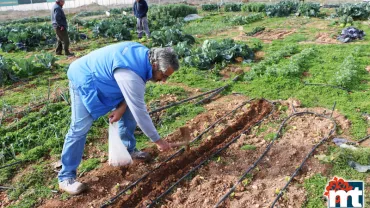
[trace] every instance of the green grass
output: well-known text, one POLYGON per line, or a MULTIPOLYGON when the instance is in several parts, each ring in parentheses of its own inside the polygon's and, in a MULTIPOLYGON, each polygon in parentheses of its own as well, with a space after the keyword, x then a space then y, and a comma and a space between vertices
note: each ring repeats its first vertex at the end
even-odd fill
POLYGON ((243 145, 241 148, 241 150, 254 150, 252 151, 256 150, 256 146, 252 145, 243 145))
POLYGON ((303 207, 306 208, 324 208, 326 207, 324 202, 322 198, 323 198, 323 194, 326 186, 328 182, 328 178, 325 177, 320 174, 317 174, 309 178, 304 181, 304 187, 306 190, 308 195, 308 199, 304 205, 303 207))
MULTIPOLYGON (((348 44, 346 45, 299 45, 300 49, 311 47, 315 49, 317 53, 315 57, 308 61, 306 71, 310 74, 309 77, 280 77, 264 76, 249 82, 239 82, 233 85, 231 89, 238 92, 242 92, 251 97, 263 97, 269 99, 287 99, 291 96, 301 100, 303 106, 308 107, 313 107, 318 106, 327 108, 331 108, 336 101, 336 108, 352 121, 351 134, 357 139, 366 135, 367 124, 365 120, 361 117, 361 113, 370 112, 370 106, 368 101, 363 97, 369 97, 370 95, 368 82, 370 78, 369 74, 365 71, 365 67, 370 65, 368 57, 370 51, 369 47, 364 46, 360 46, 356 44, 348 44), (359 79, 354 81, 351 87, 353 92, 349 94, 345 91, 339 89, 324 87, 309 86, 304 85, 304 81, 311 83, 326 83, 330 84, 342 62, 349 53, 356 53, 355 61, 358 66, 359 79)), ((272 45, 264 50, 268 51, 273 50, 277 50, 287 44, 292 43, 292 40, 286 39, 282 41, 274 41, 272 45)), ((287 63, 282 61, 277 66, 285 65, 287 63)))
POLYGON ((207 90, 213 89, 222 86, 226 84, 221 81, 221 77, 216 74, 218 73, 213 73, 207 70, 201 71, 194 68, 191 68, 184 66, 177 72, 173 74, 169 80, 169 82, 174 82, 183 83, 191 87, 204 89, 207 90))
POLYGON ((214 15, 210 14, 204 17, 204 18, 193 21, 183 27, 183 31, 188 34, 197 35, 202 35, 211 34, 215 32, 216 31, 220 31, 225 30, 232 27, 231 25, 225 22, 224 21, 225 16, 230 16, 233 14, 218 15, 214 15))
MULTIPOLYGON (((51 189, 47 186, 51 182, 48 176, 52 175, 52 171, 49 164, 44 162, 37 165, 32 165, 24 175, 15 183, 14 188, 8 192, 8 195, 11 200, 17 200, 22 195, 22 199, 18 203, 8 206, 9 207, 14 208, 33 207, 39 202, 40 198, 48 198, 52 196, 51 189)), ((56 184, 56 179, 52 183, 56 184)))
MULTIPOLYGON (((161 124, 156 126, 157 130, 161 137, 165 137, 176 129, 182 126, 189 120, 193 118, 197 115, 204 111, 204 108, 201 106, 194 106, 196 105, 189 103, 191 104, 185 104, 178 106, 172 107, 166 110, 164 114, 160 119, 162 120, 161 124)), ((149 143, 148 144, 148 139, 145 135, 141 134, 137 135, 136 136, 137 144, 137 148, 141 149, 147 147, 149 143)))
POLYGON ((269 141, 270 141, 275 137, 276 133, 268 133, 268 134, 264 136, 264 140, 269 141))
MULTIPOLYGON (((342 149, 338 147, 330 147, 327 152, 328 155, 334 155, 334 159, 330 162, 333 166, 331 170, 330 175, 326 176, 320 175, 322 174, 317 174, 309 178, 304 181, 304 186, 308 194, 308 199, 304 207, 307 208, 326 207, 324 202, 322 198, 326 186, 329 180, 331 180, 334 176, 343 178, 346 180, 356 180, 365 181, 369 177, 369 173, 360 173, 355 170, 348 165, 348 161, 352 160, 359 163, 363 165, 370 165, 370 148, 362 148, 356 151, 347 149, 342 149)), ((370 185, 365 183, 365 201, 368 207, 370 205, 369 201, 370 195, 368 191, 370 185)))
MULTIPOLYGON (((310 44, 299 44, 308 41, 315 41, 317 33, 339 34, 342 28, 334 24, 323 29, 319 26, 328 25, 333 21, 313 18, 289 17, 287 18, 266 18, 261 21, 242 26, 244 31, 249 31, 258 26, 264 26, 267 30, 291 30, 295 29, 295 33, 289 35, 280 40, 275 40, 270 43, 264 43, 258 38, 247 38, 240 40, 251 46, 259 42, 263 46, 262 51, 266 53, 265 58, 287 45, 297 45, 298 52, 308 48, 314 48, 316 52, 315 57, 307 59, 302 67, 309 76, 261 76, 250 81, 242 80, 234 84, 222 93, 240 92, 251 98, 263 97, 271 100, 284 99, 295 97, 301 101, 303 107, 322 107, 330 109, 336 101, 336 110, 351 121, 350 131, 352 138, 359 139, 366 135, 370 124, 360 115, 365 112, 370 113, 369 101, 365 98, 370 97, 369 88, 370 75, 363 69, 370 65, 369 54, 370 56, 369 37, 365 35, 365 40, 347 44, 316 45, 310 44), (348 87, 352 90, 351 94, 339 89, 304 85, 304 82, 317 83, 331 83, 344 60, 349 54, 353 54, 358 74, 348 87)), ((23 169, 30 166, 22 177, 15 185, 18 189, 8 192, 13 199, 22 198, 19 202, 9 207, 34 207, 40 199, 50 198, 51 194, 51 188, 56 188, 57 183, 56 179, 45 179, 45 177, 55 175, 49 167, 43 160, 49 157, 59 157, 70 120, 70 107, 61 99, 59 103, 51 104, 35 112, 26 112, 25 116, 17 121, 0 126, 0 141, 5 143, 5 147, 8 163, 12 162, 10 145, 13 144, 18 159, 28 159, 27 163, 0 170, 0 184, 9 184, 11 179, 18 173, 17 169, 23 169)), ((176 83, 181 83, 194 88, 198 88, 202 91, 213 89, 227 84, 230 80, 225 81, 218 71, 202 71, 195 68, 184 67, 182 63, 181 69, 168 79, 169 84, 160 84, 148 83, 145 98, 146 102, 151 109, 156 108, 161 95, 167 95, 176 96, 180 100, 191 95, 181 87, 169 85, 176 83)), ((304 186, 307 191, 308 199, 304 207, 313 208, 325 206, 322 197, 324 186, 333 175, 353 180, 365 180, 370 174, 358 173, 347 165, 348 158, 365 165, 370 163, 369 151, 354 152, 332 147, 327 154, 336 156, 332 162, 333 168, 328 176, 318 174, 305 180, 304 186)), ((30 83, 36 87, 24 88, 19 92, 10 91, 4 95, 0 96, 0 108, 19 106, 26 108, 31 103, 36 103, 47 97, 49 78, 58 75, 62 80, 52 81, 51 86, 51 92, 59 88, 68 90, 68 81, 66 75, 66 67, 70 61, 65 57, 60 57, 59 62, 62 66, 54 72, 45 71, 36 76, 30 77, 30 83)), ((224 21, 225 17, 240 15, 247 15, 242 13, 214 13, 202 12, 203 19, 186 23, 183 28, 185 33, 196 35, 198 45, 205 39, 220 39, 240 35, 234 31, 222 36, 216 34, 234 27, 224 21)), ((191 104, 185 104, 165 110, 161 117, 162 123, 156 127, 163 138, 205 110, 202 106, 195 106, 191 104)), ((106 116, 95 121, 86 142, 95 144, 99 150, 108 152, 107 142, 103 143, 99 139, 106 135, 108 127, 106 116)), ((76 49, 77 55, 82 56, 94 50, 115 42, 113 39, 95 39, 72 44, 72 50, 76 49)), ((83 161, 79 168, 80 172, 92 170, 99 167, 99 159, 94 158, 83 161)), ((274 137, 275 133, 262 134, 270 128, 279 126, 274 121, 266 126, 255 129, 257 135, 264 135, 264 139, 269 141, 274 137)), ((6 57, 21 59, 40 52, 35 51, 29 52, 19 51, 14 53, 0 53, 6 57)), ((136 135, 138 149, 149 146, 148 139, 144 134, 136 135)), ((280 59, 276 67, 281 68, 290 64, 290 56, 280 59)), ((370 35, 370 28, 356 21, 356 25, 370 35)), ((253 150, 257 147, 246 145, 240 149, 253 150)), ((254 62, 249 64, 240 65, 241 68, 258 64, 254 62)), ((279 106, 279 111, 287 111, 287 106, 279 106)), ((69 197, 63 193, 60 197, 64 201, 69 197)), ((48 52, 53 52, 53 48, 49 48, 48 52)), ((366 201, 370 200, 367 192, 366 201)), ((137 41, 135 34, 132 40, 137 41)), ((233 67, 239 67, 237 63, 233 67)))
POLYGON ((92 158, 90 159, 84 160, 80 165, 78 169, 79 169, 79 172, 88 172, 99 167, 100 161, 100 160, 96 158, 92 158))

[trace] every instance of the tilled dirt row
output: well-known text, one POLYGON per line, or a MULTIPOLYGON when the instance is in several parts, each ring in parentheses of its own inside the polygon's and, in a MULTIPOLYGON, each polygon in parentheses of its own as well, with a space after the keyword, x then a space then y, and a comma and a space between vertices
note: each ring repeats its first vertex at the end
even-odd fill
MULTIPOLYGON (((235 192, 223 203, 221 207, 257 207, 255 208, 269 207, 289 177, 316 143, 325 135, 327 135, 333 126, 329 120, 308 115, 294 118, 290 121, 283 135, 272 147, 269 152, 256 169, 251 176, 244 180, 242 184, 238 186, 235 192)), ((198 174, 190 181, 186 182, 176 189, 174 193, 165 199, 162 207, 166 208, 174 207, 178 208, 193 207, 213 207, 224 194, 227 193, 239 178, 253 163, 262 153, 269 143, 260 136, 249 135, 239 140, 229 148, 218 158, 199 170, 198 174), (241 146, 248 145, 255 147, 248 150, 242 150, 241 146)), ((301 207, 305 200, 305 191, 302 186, 297 186, 297 181, 288 187, 287 195, 279 202, 279 207, 301 207)), ((311 160, 310 160, 301 173, 305 175, 308 171, 310 175, 319 172, 323 172, 328 168, 311 160)), ((278 127, 277 122, 275 122, 274 128, 270 128, 269 132, 275 132, 278 127)))
MULTIPOLYGON (((143 150, 150 153, 153 159, 152 161, 146 162, 134 161, 134 163, 125 167, 112 167, 103 161, 101 167, 85 174, 80 178, 78 178, 79 181, 87 183, 89 190, 80 195, 71 197, 66 200, 61 200, 60 194, 54 195, 53 199, 42 202, 40 207, 99 207, 105 202, 139 178, 144 174, 156 167, 159 163, 167 158, 177 150, 175 149, 169 152, 161 153, 154 147, 150 147, 143 150)), ((243 96, 224 96, 211 103, 205 105, 207 111, 188 121, 185 126, 189 127, 192 133, 192 137, 194 138, 207 128, 212 123, 220 118, 225 116, 226 113, 234 109, 247 99, 243 96)), ((217 135, 230 125, 243 116, 245 111, 250 108, 246 105, 234 113, 223 120, 202 137, 200 141, 210 139, 217 135)), ((179 130, 176 130, 165 138, 164 139, 170 142, 174 142, 181 141, 181 134, 179 130)), ((102 138, 102 140, 106 140, 106 138, 102 138)))
POLYGON ((174 182, 187 173, 190 169, 198 164, 203 160, 207 158, 218 149, 223 146, 234 137, 240 134, 240 132, 248 128, 260 120, 271 111, 271 105, 262 99, 251 104, 249 109, 234 123, 228 126, 216 136, 203 143, 198 147, 194 147, 190 151, 186 152, 177 158, 165 164, 159 169, 150 174, 151 175, 133 189, 130 195, 123 196, 113 207, 144 207, 156 197, 162 193, 174 182))

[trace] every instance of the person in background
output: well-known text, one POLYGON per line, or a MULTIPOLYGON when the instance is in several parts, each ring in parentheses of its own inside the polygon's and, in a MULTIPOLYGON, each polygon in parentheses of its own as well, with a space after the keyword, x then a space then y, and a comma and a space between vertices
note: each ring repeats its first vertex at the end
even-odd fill
POLYGON ((57 41, 56 55, 62 55, 63 48, 66 56, 74 56, 74 54, 69 51, 69 45, 70 43, 68 33, 67 31, 68 27, 66 19, 66 17, 62 8, 65 3, 65 0, 56 0, 56 2, 52 9, 51 14, 51 19, 53 27, 54 28, 56 33, 57 41))
POLYGON ((144 30, 148 39, 150 38, 150 32, 149 30, 147 17, 148 7, 147 2, 144 0, 135 0, 134 6, 133 7, 134 15, 136 16, 137 20, 137 28, 138 38, 141 39, 143 34, 143 30, 144 30))
POLYGON ((150 80, 155 82, 166 81, 169 76, 179 69, 178 57, 172 48, 153 48, 149 49, 139 43, 131 42, 123 42, 107 46, 92 52, 73 62, 70 66, 67 73, 70 84, 71 110, 71 122, 69 130, 65 138, 61 159, 62 164, 62 168, 58 176, 60 189, 72 195, 78 194, 85 190, 86 186, 82 183, 76 181, 76 171, 82 159, 87 134, 95 120, 111 111, 109 115, 109 119, 111 123, 118 122, 120 136, 123 143, 133 159, 137 159, 146 160, 150 159, 150 155, 137 149, 134 134, 137 124, 147 137, 156 144, 160 151, 166 151, 171 149, 171 145, 161 138, 156 129, 148 113, 144 98, 146 82, 150 80))

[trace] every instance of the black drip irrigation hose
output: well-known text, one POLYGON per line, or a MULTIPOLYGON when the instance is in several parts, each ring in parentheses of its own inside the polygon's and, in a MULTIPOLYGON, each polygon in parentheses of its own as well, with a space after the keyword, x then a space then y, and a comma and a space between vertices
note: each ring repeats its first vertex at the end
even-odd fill
POLYGON ((343 90, 348 92, 349 93, 352 91, 349 89, 334 85, 327 84, 321 83, 312 83, 304 82, 304 86, 305 85, 320 86, 327 87, 335 88, 343 90))
MULTIPOLYGON (((208 101, 214 97, 225 89, 231 85, 231 83, 229 83, 222 87, 217 88, 206 92, 199 95, 188 98, 177 102, 172 103, 167 105, 153 110, 149 112, 149 114, 153 114, 169 108, 175 106, 179 105, 186 102, 193 100, 206 95, 211 94, 210 96, 203 99, 197 102, 196 105, 204 103, 207 101, 208 101)), ((234 77, 232 81, 233 84, 240 76, 239 74, 238 76, 234 77)))
POLYGON ((16 189, 12 187, 0 186, 0 191, 1 189, 5 190, 16 189))
POLYGON ((1 169, 15 165, 24 161, 20 160, 19 161, 13 162, 13 163, 2 166, 0 168, 1 169))
POLYGON ((233 78, 232 83, 230 83, 222 87, 218 88, 218 90, 217 90, 208 97, 205 98, 199 101, 194 105, 197 105, 202 104, 208 102, 214 97, 218 95, 220 93, 225 89, 230 86, 230 85, 238 80, 238 79, 242 74, 241 75, 237 75, 237 76, 233 78))
POLYGON ((361 143, 370 138, 370 135, 367 135, 367 136, 359 140, 358 143, 361 143))
MULTIPOLYGON (((102 205, 101 204, 101 208, 104 208, 110 205, 116 201, 120 196, 130 189, 135 186, 153 172, 160 168, 163 165, 167 162, 171 160, 185 151, 185 147, 183 147, 170 156, 153 169, 142 175, 141 177, 121 191, 118 194, 107 201, 102 205)), ((231 111, 227 113, 209 126, 195 138, 188 144, 191 144, 198 140, 205 134, 228 116, 234 113, 248 103, 253 102, 251 101, 256 100, 254 98, 244 102, 235 108, 231 111)))
POLYGON ((210 94, 222 88, 222 87, 218 88, 217 88, 206 92, 199 95, 188 98, 177 102, 173 103, 167 105, 153 110, 149 112, 149 114, 153 114, 169 108, 175 106, 176 106, 183 103, 190 101, 203 96, 209 94, 210 94))
POLYGON ((267 99, 266 101, 270 103, 273 107, 269 114, 264 117, 256 123, 235 137, 229 142, 224 146, 219 149, 209 157, 204 160, 194 167, 187 173, 177 181, 163 193, 160 195, 150 203, 147 207, 148 208, 155 206, 160 200, 162 198, 171 192, 173 188, 177 185, 183 180, 191 174, 198 169, 205 163, 218 154, 222 151, 226 149, 233 143, 238 139, 240 138, 242 134, 246 134, 247 133, 254 127, 260 124, 261 123, 275 111, 275 105, 269 101, 267 99))
POLYGON ((323 139, 320 143, 316 145, 306 157, 300 167, 295 170, 297 171, 294 172, 286 186, 281 190, 277 198, 276 200, 275 198, 274 204, 271 206, 272 208, 276 201, 280 198, 283 192, 289 184, 291 181, 302 167, 306 161, 311 155, 316 148, 328 139, 330 135, 334 132, 336 128, 336 124, 333 118, 325 116, 326 115, 319 114, 312 112, 295 112, 286 118, 281 124, 278 130, 273 139, 262 154, 247 170, 240 178, 237 182, 217 203, 214 207, 215 208, 222 204, 236 188, 244 179, 259 163, 266 155, 271 148, 274 143, 281 134, 281 132, 283 128, 287 121, 294 117, 303 115, 308 114, 313 115, 331 120, 334 124, 334 128, 330 131, 329 135, 323 139))

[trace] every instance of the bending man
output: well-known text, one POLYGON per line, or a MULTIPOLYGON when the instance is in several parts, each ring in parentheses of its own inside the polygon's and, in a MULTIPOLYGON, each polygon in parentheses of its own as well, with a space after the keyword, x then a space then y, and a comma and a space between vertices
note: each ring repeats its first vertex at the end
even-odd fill
POLYGON ((147 81, 151 80, 155 82, 164 81, 175 71, 179 69, 179 64, 177 56, 171 48, 155 48, 149 49, 139 43, 131 42, 124 42, 122 43, 114 44, 97 50, 77 60, 71 64, 67 73, 70 81, 70 87, 72 114, 71 125, 65 139, 61 158, 62 164, 62 168, 58 176, 59 182, 59 188, 73 195, 81 193, 87 186, 75 180, 76 176, 76 170, 82 159, 86 136, 92 125, 93 121, 113 110, 109 115, 110 122, 119 122, 121 139, 127 148, 133 159, 148 159, 150 154, 136 150, 136 141, 134 136, 134 132, 137 125, 141 128, 145 135, 151 139, 161 151, 170 150, 170 146, 166 141, 162 140, 157 132, 147 111, 144 99, 145 89, 145 85, 147 81))

